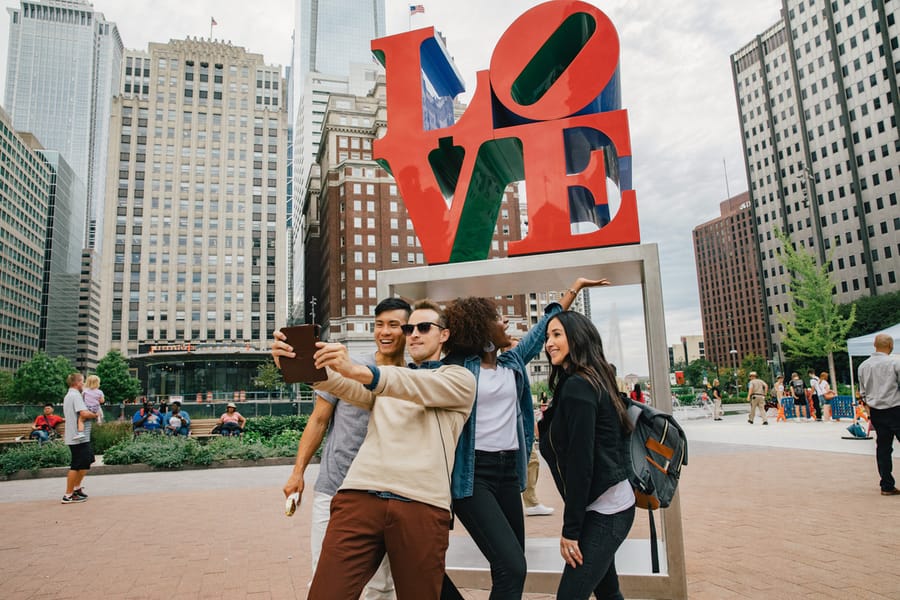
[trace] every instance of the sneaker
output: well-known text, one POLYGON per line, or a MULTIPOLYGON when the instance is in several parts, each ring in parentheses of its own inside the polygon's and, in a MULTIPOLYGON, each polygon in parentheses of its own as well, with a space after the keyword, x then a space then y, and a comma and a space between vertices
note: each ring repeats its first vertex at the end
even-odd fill
POLYGON ((61 502, 63 504, 69 504, 85 502, 87 498, 85 497, 81 497, 77 495, 73 492, 74 493, 70 496, 63 495, 61 502))
POLYGON ((88 495, 84 492, 83 488, 77 488, 79 489, 75 489, 72 495, 78 497, 85 499, 87 499, 88 495))
POLYGON ((539 504, 533 507, 526 507, 525 512, 526 516, 543 516, 552 515, 554 512, 554 508, 545 506, 541 504, 539 504))
POLYGON ((769 423, 766 421, 765 421, 761 424, 767 426, 769 423))
POLYGON ((72 438, 72 441, 82 441, 86 440, 86 435, 82 432, 78 432, 80 433, 76 433, 72 438))

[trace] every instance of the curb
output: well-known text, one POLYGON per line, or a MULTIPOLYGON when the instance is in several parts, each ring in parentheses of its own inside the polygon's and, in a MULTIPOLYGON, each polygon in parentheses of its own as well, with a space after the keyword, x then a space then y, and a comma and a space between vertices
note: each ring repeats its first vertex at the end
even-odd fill
MULTIPOLYGON (((214 462, 209 465, 185 465, 181 467, 172 469, 152 467, 146 464, 118 465, 100 465, 90 468, 91 476, 159 472, 164 472, 232 468, 260 467, 292 465, 296 462, 294 457, 276 457, 257 460, 235 459, 214 462)), ((69 467, 52 467, 27 471, 21 471, 8 475, 0 474, 0 481, 13 481, 65 477, 69 467)), ((319 457, 313 457, 311 463, 319 461, 319 457)))

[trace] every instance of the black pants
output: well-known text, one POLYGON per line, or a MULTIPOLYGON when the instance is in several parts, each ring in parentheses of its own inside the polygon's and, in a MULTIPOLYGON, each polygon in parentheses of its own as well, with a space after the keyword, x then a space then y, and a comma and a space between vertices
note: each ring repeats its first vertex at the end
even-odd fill
POLYGON ((892 455, 894 438, 900 439, 900 407, 895 407, 884 409, 878 409, 869 407, 871 422, 876 433, 876 458, 877 466, 880 477, 880 486, 882 491, 889 491, 895 488, 895 480, 892 474, 892 455))
POLYGON ((636 508, 633 506, 617 514, 608 515, 587 511, 578 542, 584 561, 579 567, 573 568, 566 563, 558 589, 557 598, 569 600, 588 600, 592 592, 598 600, 624 600, 619 587, 615 563, 615 555, 618 548, 627 537, 633 523, 636 508))
MULTIPOLYGON (((524 552, 524 521, 519 478, 517 473, 518 451, 486 452, 476 451, 473 495, 467 498, 454 500, 454 511, 490 564, 492 579, 491 600, 510 599, 521 600, 527 569, 524 552)), ((445 600, 454 600, 462 597, 449 579, 445 577, 441 598, 445 600)))
POLYGON ((822 418, 822 411, 823 397, 816 394, 812 395, 813 408, 815 412, 816 420, 821 422, 822 418))

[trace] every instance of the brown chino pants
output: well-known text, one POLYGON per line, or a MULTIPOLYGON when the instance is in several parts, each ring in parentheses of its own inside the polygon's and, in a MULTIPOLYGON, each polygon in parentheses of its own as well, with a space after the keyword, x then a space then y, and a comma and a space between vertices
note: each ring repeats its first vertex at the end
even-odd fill
POLYGON ((344 490, 336 494, 331 505, 331 516, 322 546, 322 551, 308 595, 309 600, 356 600, 387 552, 398 600, 438 600, 440 594, 445 565, 445 556, 449 540, 450 511, 419 502, 382 498, 374 494, 362 491, 344 490))

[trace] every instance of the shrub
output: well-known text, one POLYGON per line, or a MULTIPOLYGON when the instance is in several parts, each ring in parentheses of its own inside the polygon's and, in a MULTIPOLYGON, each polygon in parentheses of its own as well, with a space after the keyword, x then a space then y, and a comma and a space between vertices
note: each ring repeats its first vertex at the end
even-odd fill
POLYGON ((272 449, 259 442, 250 442, 237 437, 225 436, 212 440, 207 446, 215 460, 240 459, 249 460, 257 460, 278 455, 272 449))
POLYGON ((92 448, 95 454, 104 454, 111 447, 119 443, 132 437, 132 427, 131 423, 118 421, 110 421, 99 424, 94 424, 91 429, 91 442, 92 448))
POLYGON ((286 430, 291 430, 302 431, 305 427, 308 420, 308 415, 286 415, 282 416, 269 416, 255 417, 248 419, 245 428, 245 435, 251 433, 258 434, 259 438, 253 439, 268 439, 276 436, 286 430))
POLYGON ((104 455, 104 464, 129 464, 144 463, 154 467, 174 469, 180 467, 187 462, 192 462, 191 457, 203 455, 195 447, 200 446, 195 440, 157 435, 144 434, 135 439, 123 441, 108 449, 104 455))
POLYGON ((12 448, 0 455, 0 471, 7 475, 23 470, 34 471, 42 468, 64 466, 70 464, 71 456, 67 448, 60 440, 40 445, 36 443, 30 444, 25 444, 12 448))

